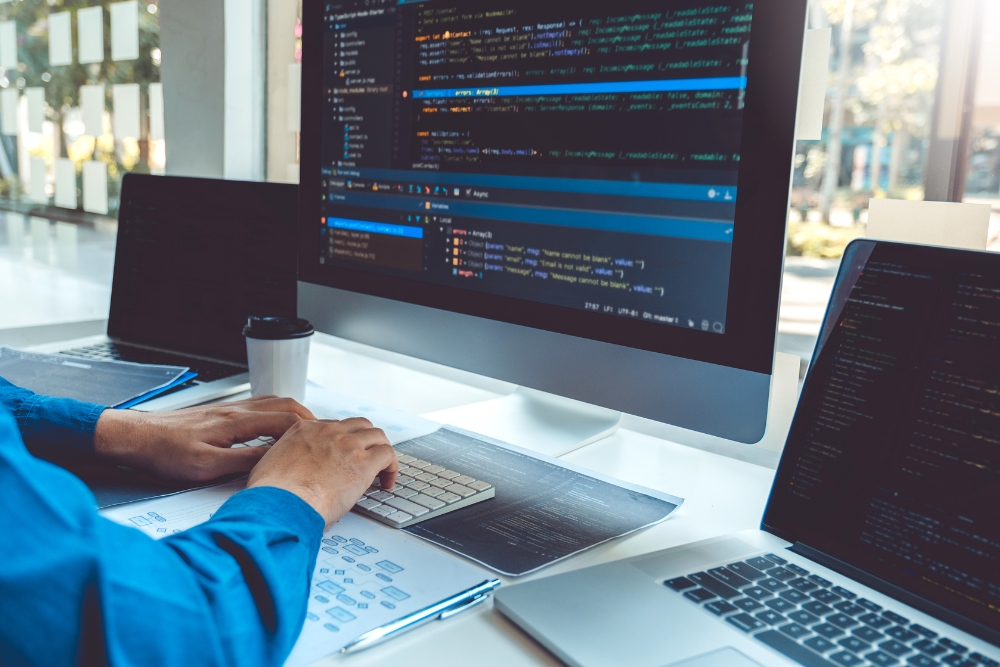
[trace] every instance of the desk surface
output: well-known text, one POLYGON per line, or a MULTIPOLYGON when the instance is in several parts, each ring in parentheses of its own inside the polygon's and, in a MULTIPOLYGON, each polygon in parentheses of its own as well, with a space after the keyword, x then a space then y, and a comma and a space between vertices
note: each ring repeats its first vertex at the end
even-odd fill
MULTIPOLYGON (((505 585, 675 546, 718 535, 758 527, 774 475, 774 470, 624 429, 610 437, 562 457, 566 460, 611 476, 685 498, 683 506, 664 523, 595 548, 529 576, 516 579, 503 578, 505 585)), ((416 414, 425 414, 502 396, 514 390, 512 385, 371 349, 318 335, 310 357, 310 379, 322 385, 416 414)), ((443 666, 562 665, 493 609, 491 603, 444 622, 436 622, 373 649, 349 657, 333 656, 318 661, 315 665, 371 665, 402 664, 443 666)))

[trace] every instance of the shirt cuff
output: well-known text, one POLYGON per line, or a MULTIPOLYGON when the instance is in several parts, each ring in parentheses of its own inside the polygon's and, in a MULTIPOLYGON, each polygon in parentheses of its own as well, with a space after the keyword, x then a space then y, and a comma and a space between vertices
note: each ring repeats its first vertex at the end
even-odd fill
POLYGON ((0 383, 0 402, 14 414, 25 444, 34 455, 49 460, 88 460, 94 457, 94 435, 98 421, 106 406, 63 398, 57 398, 40 395, 21 388, 15 387, 4 381, 0 383))
POLYGON ((325 520, 309 504, 293 493, 276 487, 262 486, 243 490, 228 499, 213 516, 212 519, 249 517, 254 523, 268 525, 287 530, 296 535, 309 549, 309 553, 318 552, 325 527, 325 520))

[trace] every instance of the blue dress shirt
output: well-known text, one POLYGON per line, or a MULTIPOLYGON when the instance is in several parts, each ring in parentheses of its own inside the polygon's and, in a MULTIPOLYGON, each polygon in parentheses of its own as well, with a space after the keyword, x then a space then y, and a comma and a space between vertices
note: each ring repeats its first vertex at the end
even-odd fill
POLYGON ((246 490, 230 498, 208 522, 158 541, 98 516, 93 497, 84 484, 68 472, 33 455, 54 459, 93 456, 93 434, 103 406, 36 395, 0 380, 0 665, 11 667, 26 665, 280 665, 289 653, 303 625, 310 582, 325 521, 295 494, 264 486, 246 490))

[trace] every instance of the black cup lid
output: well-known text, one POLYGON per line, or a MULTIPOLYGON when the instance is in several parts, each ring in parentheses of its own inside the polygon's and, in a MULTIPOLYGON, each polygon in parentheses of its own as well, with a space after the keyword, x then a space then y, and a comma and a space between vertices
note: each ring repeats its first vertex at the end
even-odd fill
POLYGON ((243 335, 249 338, 265 340, 281 340, 301 338, 311 336, 314 332, 314 328, 307 320, 282 317, 259 317, 251 316, 243 330, 243 335))

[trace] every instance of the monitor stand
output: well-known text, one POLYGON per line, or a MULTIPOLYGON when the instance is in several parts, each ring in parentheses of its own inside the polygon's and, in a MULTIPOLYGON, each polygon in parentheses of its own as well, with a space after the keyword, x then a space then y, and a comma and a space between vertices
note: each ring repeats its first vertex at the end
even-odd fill
POLYGON ((439 422, 449 424, 548 455, 557 457, 616 433, 622 419, 622 413, 524 387, 520 387, 508 396, 422 415, 439 422))

